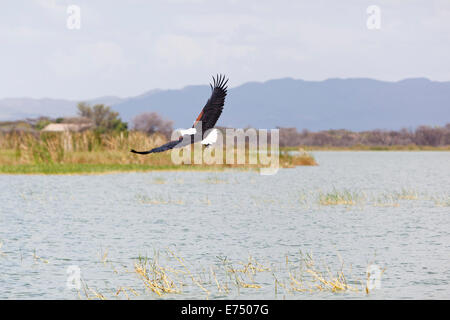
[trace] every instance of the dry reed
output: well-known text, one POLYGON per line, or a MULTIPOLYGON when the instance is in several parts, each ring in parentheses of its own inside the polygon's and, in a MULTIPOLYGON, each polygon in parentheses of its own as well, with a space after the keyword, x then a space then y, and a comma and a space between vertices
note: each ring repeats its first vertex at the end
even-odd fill
MULTIPOLYGON (((0 172, 17 173, 39 172, 48 173, 70 171, 91 171, 102 170, 101 166, 116 165, 115 170, 135 170, 140 168, 153 169, 165 169, 190 168, 203 169, 207 168, 218 169, 235 167, 240 168, 259 168, 265 166, 258 164, 225 164, 226 152, 223 152, 224 159, 223 164, 202 165, 190 164, 174 165, 170 152, 157 153, 150 156, 143 156, 129 153, 130 149, 147 150, 165 143, 166 139, 158 134, 149 136, 141 132, 132 131, 128 132, 101 134, 89 131, 79 133, 67 132, 62 133, 56 132, 42 132, 38 133, 22 132, 0 133, 0 172), (26 168, 33 165, 35 168, 26 168)), ((305 153, 298 155, 291 155, 281 152, 280 157, 280 167, 293 167, 299 165, 316 165, 313 157, 305 153)), ((194 163, 193 150, 191 150, 191 163, 194 163)), ((246 149, 246 159, 249 159, 249 153, 246 149)))

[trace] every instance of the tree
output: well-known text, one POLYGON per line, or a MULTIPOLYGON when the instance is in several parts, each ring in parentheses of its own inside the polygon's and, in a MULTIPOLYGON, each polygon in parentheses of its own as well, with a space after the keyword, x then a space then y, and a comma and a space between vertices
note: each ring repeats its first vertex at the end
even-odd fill
POLYGON ((296 128, 283 128, 277 127, 279 130, 279 143, 281 147, 288 147, 297 146, 301 144, 301 138, 296 128))
POLYGON ((143 113, 133 118, 133 126, 135 130, 142 131, 149 134, 158 133, 162 134, 169 139, 173 130, 173 121, 165 120, 158 114, 155 111, 150 113, 143 113))
POLYGON ((90 119, 94 124, 95 130, 101 133, 111 131, 127 131, 127 123, 123 122, 119 117, 118 113, 111 110, 111 108, 102 104, 97 104, 91 107, 87 103, 82 102, 78 104, 78 114, 82 117, 90 119))
POLYGON ((427 126, 420 126, 420 127, 416 129, 415 136, 415 141, 417 145, 426 145, 435 146, 442 145, 441 141, 443 140, 444 136, 444 129, 438 128, 439 127, 434 128, 427 126))
POLYGON ((26 119, 25 122, 31 126, 33 128, 37 130, 41 130, 46 126, 52 122, 52 118, 42 116, 37 118, 31 119, 26 119))

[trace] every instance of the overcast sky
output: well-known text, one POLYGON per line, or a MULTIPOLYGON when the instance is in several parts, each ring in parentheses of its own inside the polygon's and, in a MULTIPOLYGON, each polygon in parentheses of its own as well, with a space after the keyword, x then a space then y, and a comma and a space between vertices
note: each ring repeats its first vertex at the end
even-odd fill
POLYGON ((16 1, 0 0, 0 98, 15 97, 87 99, 105 95, 133 96, 155 88, 179 88, 192 84, 207 84, 211 75, 219 72, 228 74, 232 88, 248 81, 264 81, 269 79, 287 77, 314 80, 333 78, 365 77, 393 81, 409 77, 424 77, 440 81, 450 81, 450 0, 388 0, 384 1, 346 0, 309 1, 223 0, 106 1, 94 0, 22 0, 16 1), (67 5, 77 5, 81 10, 81 29, 67 28, 67 5), (370 4, 380 7, 380 29, 368 30, 367 20, 371 15, 366 12, 370 4))

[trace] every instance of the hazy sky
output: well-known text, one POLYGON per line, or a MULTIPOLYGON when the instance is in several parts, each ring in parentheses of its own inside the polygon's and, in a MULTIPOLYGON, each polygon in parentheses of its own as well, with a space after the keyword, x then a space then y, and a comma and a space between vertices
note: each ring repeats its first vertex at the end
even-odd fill
POLYGON ((328 78, 366 77, 394 81, 409 77, 427 77, 433 80, 450 81, 450 0, 388 0, 384 1, 346 0, 311 1, 221 0, 147 0, 116 1, 84 0, 0 0, 0 97, 41 97, 85 99, 106 95, 133 96, 155 88, 178 88, 191 84, 206 84, 212 74, 222 72, 228 75, 232 87, 248 81, 263 81, 274 78, 289 77, 311 80, 322 80, 328 78), (81 28, 72 30, 67 27, 67 5, 77 5, 81 10, 81 28), (380 29, 369 30, 366 23, 370 15, 366 11, 370 5, 377 5, 381 10, 380 29))

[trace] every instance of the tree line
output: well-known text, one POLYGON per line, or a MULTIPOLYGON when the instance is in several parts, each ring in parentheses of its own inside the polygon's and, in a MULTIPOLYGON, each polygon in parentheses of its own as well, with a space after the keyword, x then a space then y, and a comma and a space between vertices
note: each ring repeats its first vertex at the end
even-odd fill
POLYGON ((173 121, 166 120, 155 112, 149 112, 138 115, 132 119, 131 128, 119 117, 119 113, 114 111, 108 106, 101 104, 90 105, 84 102, 77 104, 77 117, 56 118, 44 117, 14 121, 6 121, 0 122, 0 132, 24 131, 33 132, 37 132, 42 130, 49 124, 53 123, 62 124, 73 124, 84 125, 83 127, 100 134, 119 132, 125 132, 130 129, 136 131, 144 132, 148 134, 158 133, 170 139, 173 128, 173 121))
MULTIPOLYGON (((280 147, 312 146, 329 147, 351 147, 356 145, 379 146, 405 146, 409 145, 426 146, 450 146, 450 123, 442 127, 420 126, 413 130, 404 129, 398 130, 374 130, 358 132, 343 129, 337 130, 327 130, 316 132, 312 132, 306 129, 299 132, 296 128, 279 128, 280 147)), ((89 129, 100 134, 115 132, 125 132, 131 129, 149 134, 158 133, 169 139, 173 130, 173 121, 165 119, 155 112, 142 113, 132 119, 130 129, 127 123, 122 121, 118 113, 103 104, 96 104, 92 106, 86 103, 82 102, 77 105, 78 117, 73 117, 52 119, 47 117, 11 122, 0 122, 0 131, 37 131, 41 130, 50 123, 90 124, 89 129)))
POLYGON ((280 147, 309 146, 317 146, 348 147, 357 145, 380 146, 404 146, 408 145, 427 146, 446 146, 450 145, 450 122, 442 127, 420 126, 414 130, 403 129, 399 130, 373 130, 369 131, 355 132, 343 129, 339 130, 327 130, 316 132, 312 132, 305 129, 300 132, 295 128, 280 128, 280 147))

